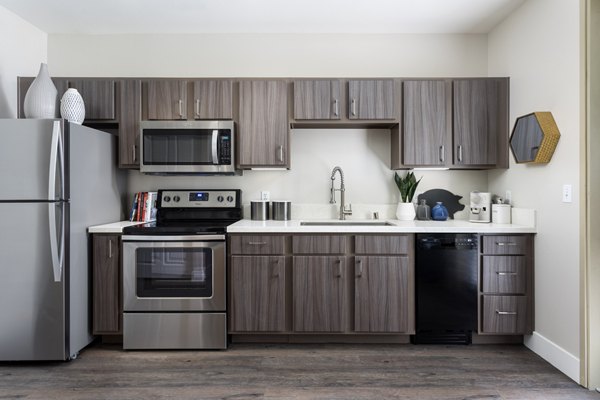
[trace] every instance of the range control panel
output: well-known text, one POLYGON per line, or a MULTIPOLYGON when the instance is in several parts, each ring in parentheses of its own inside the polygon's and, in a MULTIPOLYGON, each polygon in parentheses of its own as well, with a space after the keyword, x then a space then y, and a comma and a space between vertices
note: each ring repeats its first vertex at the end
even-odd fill
POLYGON ((159 195, 160 201, 159 208, 224 208, 239 207, 238 196, 239 190, 160 190, 159 195))

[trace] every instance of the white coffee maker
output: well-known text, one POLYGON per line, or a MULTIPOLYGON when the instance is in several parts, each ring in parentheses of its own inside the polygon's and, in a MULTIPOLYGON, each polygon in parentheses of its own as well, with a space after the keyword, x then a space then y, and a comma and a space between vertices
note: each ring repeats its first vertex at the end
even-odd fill
POLYGON ((470 193, 470 202, 469 221, 472 222, 488 223, 491 222, 491 203, 492 195, 488 192, 483 192, 475 191, 470 193))

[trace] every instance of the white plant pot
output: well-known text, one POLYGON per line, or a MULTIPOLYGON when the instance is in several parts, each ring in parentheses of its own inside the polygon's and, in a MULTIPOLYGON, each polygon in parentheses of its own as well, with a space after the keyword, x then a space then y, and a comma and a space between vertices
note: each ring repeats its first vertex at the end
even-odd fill
POLYGON ((403 221, 409 221, 414 220, 416 215, 415 206, 412 202, 407 203, 401 202, 399 202, 397 207, 396 214, 397 219, 403 221))
POLYGON ((85 108, 83 100, 81 96, 76 89, 71 88, 66 91, 61 99, 61 103, 60 110, 62 118, 63 118, 73 123, 80 124, 84 121, 85 115, 85 108))
POLYGON ((48 71, 47 64, 42 63, 38 74, 26 92, 23 105, 23 111, 26 118, 57 118, 56 107, 57 90, 50 77, 48 71))

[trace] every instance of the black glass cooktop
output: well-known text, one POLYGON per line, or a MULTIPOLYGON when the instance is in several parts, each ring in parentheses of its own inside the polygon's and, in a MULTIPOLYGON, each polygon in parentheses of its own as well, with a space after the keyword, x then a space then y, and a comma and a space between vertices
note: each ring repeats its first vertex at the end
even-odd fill
POLYGON ((153 222, 126 227, 123 230, 123 234, 128 235, 194 235, 225 234, 227 226, 234 222, 209 221, 207 222, 201 222, 195 221, 193 222, 164 223, 160 224, 153 222))

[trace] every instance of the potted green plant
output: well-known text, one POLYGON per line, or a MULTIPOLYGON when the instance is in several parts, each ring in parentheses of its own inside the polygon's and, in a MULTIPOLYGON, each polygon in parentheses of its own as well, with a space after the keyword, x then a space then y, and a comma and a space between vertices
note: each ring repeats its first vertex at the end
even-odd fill
POLYGON ((397 208, 396 215, 397 219, 406 221, 413 220, 416 216, 414 204, 412 202, 416 189, 422 178, 417 180, 413 172, 408 172, 404 177, 400 177, 396 171, 394 177, 395 182, 400 192, 400 201, 397 208))

